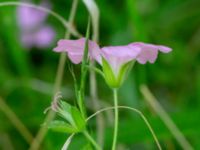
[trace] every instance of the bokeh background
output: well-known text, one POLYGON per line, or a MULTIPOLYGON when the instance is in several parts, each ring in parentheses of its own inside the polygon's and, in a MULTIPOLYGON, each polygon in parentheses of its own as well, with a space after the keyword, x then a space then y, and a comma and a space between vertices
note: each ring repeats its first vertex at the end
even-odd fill
MULTIPOLYGON (((150 43, 167 45, 174 50, 168 54, 159 54, 157 61, 153 64, 145 64, 147 65, 136 64, 132 70, 128 78, 120 90, 119 99, 121 105, 126 105, 137 108, 143 112, 150 122, 164 149, 169 150, 173 150, 182 149, 160 118, 144 99, 139 89, 141 84, 146 84, 172 119, 195 149, 200 149, 200 55, 200 0, 195 0, 95 0, 100 10, 100 45, 123 45, 135 41, 141 41, 150 43)), ((4 7, 0 7, 0 96, 3 100, 20 119, 26 126, 34 136, 43 123, 46 115, 42 112, 51 104, 53 89, 59 57, 59 54, 52 51, 59 39, 64 38, 65 30, 63 26, 53 17, 49 15, 44 15, 43 19, 37 23, 23 26, 21 23, 26 16, 19 15, 19 8, 14 6, 8 6, 4 7), (23 42, 23 36, 31 40, 23 42), (47 40, 42 42, 41 37, 47 40), (47 27, 47 31, 41 32, 47 27)), ((119 136, 118 141, 120 149, 129 149, 150 150, 157 149, 151 135, 141 118, 136 114, 124 110, 120 112, 120 119, 119 136)), ((19 150, 28 149, 29 145, 24 139, 5 114, 5 110, 1 106, 0 113, 0 149, 5 150, 19 150)), ((67 137, 65 134, 49 131, 42 145, 41 149, 48 150, 56 150, 61 148, 67 137)), ((73 104, 75 96, 72 77, 66 65, 64 73, 64 77, 62 85, 62 94, 64 99, 73 104)), ((45 6, 51 9, 67 19, 71 8, 72 0, 65 0, 53 1, 48 0, 45 6)), ((113 105, 112 93, 101 77, 97 74, 98 94, 104 107, 113 105)), ((88 16, 87 9, 81 0, 79 3, 74 25, 80 33, 85 34, 88 16)), ((104 114, 105 127, 105 149, 109 149, 112 138, 112 113, 104 114)), ((83 149, 87 142, 81 135, 77 135, 72 142, 70 149, 74 150, 83 149)), ((93 112, 93 107, 89 97, 86 101, 89 115, 93 112)), ((90 127, 95 134, 95 119, 90 121, 90 127)), ((80 71, 80 67, 75 65, 75 71, 78 78, 80 71)), ((31 1, 38 5, 42 4, 41 0, 31 1)), ((34 15, 27 18, 34 20, 34 15)), ((89 86, 86 95, 89 95, 89 86)), ((4 0, 0 0, 0 2, 7 2, 4 0)))

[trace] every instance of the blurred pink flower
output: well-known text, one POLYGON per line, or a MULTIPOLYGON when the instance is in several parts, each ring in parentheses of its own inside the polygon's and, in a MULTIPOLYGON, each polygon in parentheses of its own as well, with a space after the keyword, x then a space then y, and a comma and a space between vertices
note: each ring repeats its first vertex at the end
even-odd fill
MULTIPOLYGON (((20 6, 19 6, 17 10, 17 16, 19 27, 21 31, 21 41, 24 46, 28 48, 34 47, 43 48, 48 47, 52 42, 55 36, 55 33, 52 27, 48 25, 45 24, 45 21, 47 17, 47 15, 46 13, 36 9, 28 7, 20 6)), ((49 5, 49 3, 42 3, 41 6, 47 7, 51 7, 49 5)))
MULTIPOLYGON (((84 54, 85 37, 77 40, 67 40, 63 39, 58 41, 57 47, 55 48, 54 49, 55 52, 67 52, 68 54, 69 59, 74 63, 77 64, 81 62, 84 54)), ((89 57, 96 60, 100 63, 101 62, 100 49, 98 45, 94 42, 93 41, 89 41, 89 57)))

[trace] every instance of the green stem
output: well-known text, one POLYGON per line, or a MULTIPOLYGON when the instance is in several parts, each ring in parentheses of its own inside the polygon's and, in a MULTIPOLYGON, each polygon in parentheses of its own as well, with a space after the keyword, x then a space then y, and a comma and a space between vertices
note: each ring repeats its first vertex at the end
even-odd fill
POLYGON ((114 130, 113 139, 112 150, 116 150, 117 137, 118 131, 118 114, 119 116, 118 111, 118 102, 117 89, 113 89, 114 99, 114 111, 115 115, 114 130))
POLYGON ((97 150, 103 150, 101 148, 96 142, 90 135, 87 131, 84 131, 83 133, 85 136, 91 143, 96 149, 97 150))

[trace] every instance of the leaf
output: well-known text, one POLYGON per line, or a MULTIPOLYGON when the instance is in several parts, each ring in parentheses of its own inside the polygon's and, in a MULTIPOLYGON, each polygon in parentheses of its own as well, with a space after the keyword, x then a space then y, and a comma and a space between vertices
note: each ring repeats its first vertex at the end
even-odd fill
POLYGON ((81 113, 76 107, 72 106, 69 104, 63 101, 60 101, 60 105, 61 107, 58 112, 59 112, 62 117, 68 121, 73 128, 77 129, 77 131, 82 131, 85 127, 85 121, 81 113))
POLYGON ((84 130, 86 122, 85 121, 83 117, 82 116, 82 115, 79 110, 75 107, 71 107, 71 114, 75 123, 78 130, 80 131, 84 130))
POLYGON ((71 107, 73 107, 69 104, 63 101, 60 101, 59 103, 61 107, 62 108, 58 110, 60 111, 58 111, 62 117, 68 121, 71 125, 75 126, 75 124, 71 114, 71 107))
POLYGON ((48 128, 52 130, 57 132, 70 133, 77 133, 78 131, 78 130, 69 124, 63 121, 56 120, 51 122, 50 122, 48 126, 48 128))

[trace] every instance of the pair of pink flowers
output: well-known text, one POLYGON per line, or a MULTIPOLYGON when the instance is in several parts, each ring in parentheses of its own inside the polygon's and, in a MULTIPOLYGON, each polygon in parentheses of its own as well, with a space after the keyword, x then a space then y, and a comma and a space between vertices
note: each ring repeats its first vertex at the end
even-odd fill
MULTIPOLYGON (((55 32, 53 28, 48 24, 46 22, 48 15, 48 14, 40 10, 33 8, 23 6, 19 6, 17 10, 17 19, 21 33, 20 37, 21 39, 22 45, 27 48, 37 47, 38 48, 44 48, 49 47, 49 46, 53 41, 55 37, 55 32)), ((45 0, 39 5, 41 6, 49 8, 50 6, 50 4, 45 0)))
MULTIPOLYGON (((120 73, 124 66, 128 63, 134 61, 136 61, 142 64, 144 64, 149 61, 150 63, 154 63, 157 57, 159 51, 165 53, 169 53, 172 49, 168 47, 160 45, 147 44, 140 42, 136 42, 123 46, 109 46, 101 48, 98 45, 98 44, 92 41, 89 41, 89 55, 90 59, 93 59, 97 61, 103 67, 104 73, 108 71, 109 70, 105 71, 105 67, 103 66, 109 65, 109 69, 111 69, 113 73, 113 77, 118 78, 121 76, 120 73)), ((82 61, 83 56, 84 52, 85 38, 80 38, 82 39, 74 40, 61 40, 59 41, 57 47, 53 49, 56 52, 67 52, 69 58, 73 63, 78 64, 82 61)), ((112 78, 112 76, 109 77, 112 78)))

